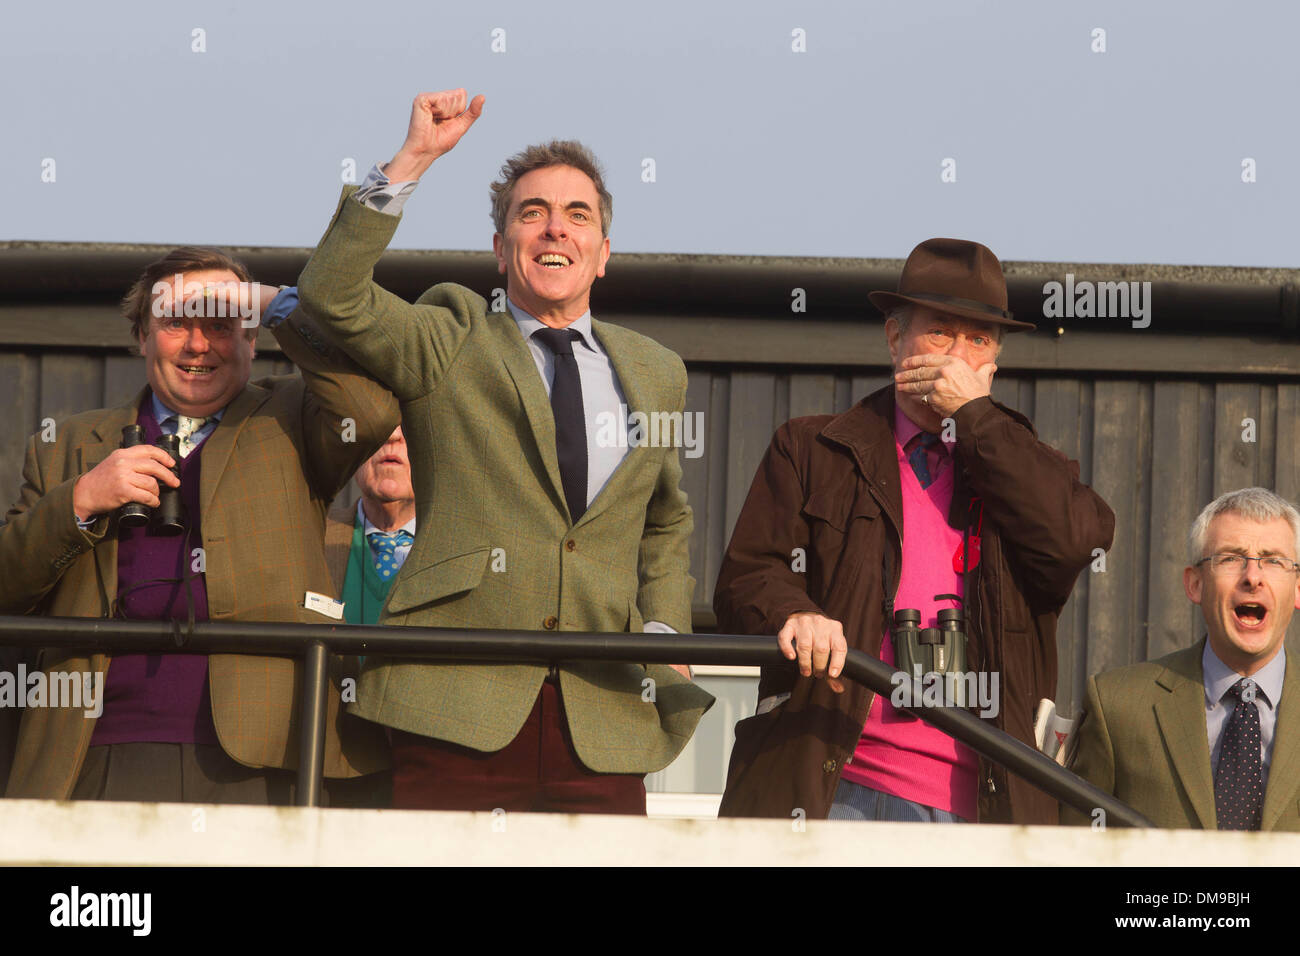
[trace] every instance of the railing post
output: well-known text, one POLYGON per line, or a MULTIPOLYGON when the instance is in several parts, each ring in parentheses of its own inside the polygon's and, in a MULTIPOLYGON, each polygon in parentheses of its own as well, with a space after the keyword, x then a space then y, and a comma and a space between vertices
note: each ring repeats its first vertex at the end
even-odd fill
POLYGON ((315 807, 320 805, 323 773, 326 709, 326 696, 328 692, 327 649, 322 641, 316 640, 307 645, 304 657, 301 692, 299 768, 295 802, 298 806, 315 807))

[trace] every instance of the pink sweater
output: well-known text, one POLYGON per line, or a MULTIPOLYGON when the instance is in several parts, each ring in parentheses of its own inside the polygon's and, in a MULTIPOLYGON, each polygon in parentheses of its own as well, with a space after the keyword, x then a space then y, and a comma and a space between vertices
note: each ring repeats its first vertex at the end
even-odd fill
MULTIPOLYGON (((895 710, 887 698, 876 695, 851 762, 843 768, 843 779, 931 807, 945 810, 971 821, 975 820, 978 764, 976 753, 925 722, 895 710)), ((921 429, 900 411, 896 411, 895 434, 902 488, 904 535, 902 568, 895 609, 916 608, 921 612, 921 627, 936 627, 939 609, 960 606, 951 600, 935 601, 936 594, 962 594, 961 575, 953 569, 952 557, 963 540, 961 531, 949 527, 946 520, 953 493, 954 470, 950 458, 940 469, 936 481, 923 490, 903 452, 903 446, 921 429)), ((883 662, 894 665, 895 656, 891 638, 886 630, 880 655, 883 662)))

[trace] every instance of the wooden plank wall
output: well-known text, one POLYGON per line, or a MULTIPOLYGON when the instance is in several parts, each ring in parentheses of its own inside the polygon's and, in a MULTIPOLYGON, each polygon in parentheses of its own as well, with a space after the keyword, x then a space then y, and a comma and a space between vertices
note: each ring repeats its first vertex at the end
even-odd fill
MULTIPOLYGON (((1077 707, 1088 674, 1166 653, 1199 638, 1199 612, 1184 598, 1181 581, 1187 528, 1201 507, 1222 491, 1255 484, 1273 488, 1293 502, 1300 501, 1300 383, 1280 376, 1252 383, 1230 378, 1148 376, 1102 377, 1044 371, 1032 374, 998 373, 994 396, 1033 418, 1042 438, 1080 463, 1081 477, 1105 498, 1117 515, 1117 533, 1103 572, 1084 572, 1060 619, 1060 705, 1077 707), (1255 420, 1255 442, 1242 441, 1244 419, 1255 420)), ((792 373, 776 363, 762 367, 689 363, 688 411, 704 412, 703 456, 683 459, 685 488, 697 514, 691 549, 697 618, 707 622, 720 561, 755 470, 775 428, 790 417, 840 411, 889 381, 888 368, 802 368, 792 373)), ((26 442, 46 418, 62 419, 79 411, 124 402, 144 383, 141 359, 102 351, 11 348, 0 352, 0 491, 9 503, 16 498, 26 442)), ((292 366, 278 358, 258 358, 252 376, 289 372, 292 366)))

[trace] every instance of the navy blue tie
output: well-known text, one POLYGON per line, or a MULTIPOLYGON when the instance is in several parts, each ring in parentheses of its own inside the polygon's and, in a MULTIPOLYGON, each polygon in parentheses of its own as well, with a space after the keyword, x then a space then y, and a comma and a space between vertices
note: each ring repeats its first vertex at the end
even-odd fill
POLYGON ((581 384, 573 344, 582 337, 577 330, 543 328, 532 334, 555 355, 554 375, 550 397, 555 421, 557 454, 563 489, 572 524, 576 524, 586 511, 588 470, 586 425, 581 384))
POLYGON ((941 443, 938 435, 921 431, 908 442, 909 451, 907 458, 923 489, 928 488, 936 479, 942 452, 938 447, 941 443), (935 464, 933 472, 930 467, 932 450, 935 464))
POLYGON ((1259 830, 1261 826, 1264 791, 1262 780, 1260 715, 1255 698, 1258 688, 1254 681, 1243 677, 1225 693, 1224 698, 1234 698, 1236 703, 1223 733, 1215 777, 1215 798, 1217 825, 1219 830, 1259 830))

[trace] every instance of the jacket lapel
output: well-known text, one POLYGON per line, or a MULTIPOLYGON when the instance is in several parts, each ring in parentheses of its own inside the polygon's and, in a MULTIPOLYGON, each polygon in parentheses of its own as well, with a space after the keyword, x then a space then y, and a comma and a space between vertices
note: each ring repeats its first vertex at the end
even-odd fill
POLYGON ((1205 715, 1205 698, 1201 660, 1203 641, 1188 650, 1157 676, 1155 684, 1169 692, 1157 700, 1154 706, 1156 720, 1174 767, 1203 828, 1216 829, 1215 805, 1205 715))
POLYGON ((1300 728, 1300 661, 1288 653, 1282 696, 1278 704, 1271 763, 1262 816, 1261 829, 1266 831, 1274 828, 1279 819, 1296 800, 1300 784, 1300 728))
POLYGON ((533 357, 511 314, 494 312, 487 315, 491 330, 497 339, 499 354, 517 390, 542 461, 551 483, 552 500, 567 513, 557 455, 554 416, 544 385, 533 357))
POLYGON ((204 515, 211 513, 217 487, 230 462, 238 435, 251 414, 270 397, 270 392, 260 386, 249 384, 228 406, 219 424, 203 444, 203 459, 200 486, 199 514, 204 515))
POLYGON ((356 504, 348 504, 346 495, 341 492, 332 504, 327 516, 324 545, 326 563, 336 590, 336 596, 341 598, 352 542, 354 526, 356 521, 356 504))
MULTIPOLYGON (((79 474, 85 474, 99 464, 121 445, 121 433, 125 426, 136 422, 139 408, 148 391, 147 387, 141 389, 131 400, 110 410, 93 430, 94 439, 79 446, 77 468, 79 474)), ((104 582, 107 593, 102 595, 103 607, 111 608, 117 589, 117 534, 110 534, 93 551, 98 573, 98 580, 104 582)))

